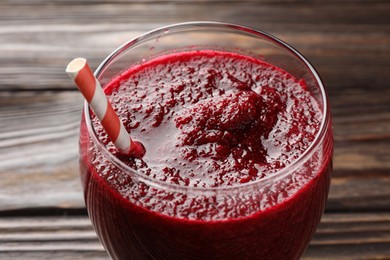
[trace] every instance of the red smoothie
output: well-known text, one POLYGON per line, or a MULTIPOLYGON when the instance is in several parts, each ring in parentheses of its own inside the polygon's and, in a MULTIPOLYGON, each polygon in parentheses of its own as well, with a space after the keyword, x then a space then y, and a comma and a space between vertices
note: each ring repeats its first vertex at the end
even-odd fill
POLYGON ((317 102, 310 94, 304 81, 293 77, 279 68, 254 58, 238 54, 208 50, 171 53, 132 67, 114 79, 105 87, 105 91, 127 129, 133 138, 142 142, 146 149, 146 153, 142 160, 118 154, 96 118, 92 115, 92 123, 98 138, 122 166, 112 163, 102 150, 93 145, 83 119, 81 129, 80 149, 81 153, 81 169, 86 205, 93 224, 103 244, 111 256, 116 259, 297 259, 303 253, 322 215, 328 192, 331 167, 332 139, 329 126, 320 146, 310 152, 309 157, 303 164, 296 164, 313 142, 320 129, 323 114, 317 102), (121 167, 126 167, 127 175, 121 167))

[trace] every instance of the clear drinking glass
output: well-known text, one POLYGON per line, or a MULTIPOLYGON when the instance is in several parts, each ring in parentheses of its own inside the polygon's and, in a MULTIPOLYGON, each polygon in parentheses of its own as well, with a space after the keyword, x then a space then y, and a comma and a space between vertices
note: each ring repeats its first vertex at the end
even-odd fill
POLYGON ((85 200, 89 215, 98 236, 110 256, 114 259, 298 259, 304 252, 320 220, 327 198, 332 168, 333 143, 330 114, 325 89, 316 71, 304 57, 289 45, 266 33, 236 25, 211 22, 193 22, 169 26, 146 33, 128 42, 109 55, 95 73, 104 88, 113 78, 133 66, 165 54, 206 49, 233 52, 256 58, 279 67, 294 77, 305 81, 307 88, 318 103, 323 115, 320 128, 313 142, 301 156, 285 168, 263 179, 231 187, 202 188, 188 187, 162 182, 141 174, 125 164, 108 149, 99 139, 91 122, 91 112, 86 103, 80 128, 80 167, 85 200), (185 198, 184 207, 198 215, 196 211, 210 208, 225 210, 227 206, 232 212, 216 219, 198 219, 194 217, 169 215, 159 212, 157 207, 150 207, 145 200, 140 199, 146 193, 162 207, 171 207, 178 198, 185 198), (139 197, 123 197, 101 173, 108 168, 116 174, 126 186, 136 190, 139 197), (240 209, 250 213, 239 216, 240 209))

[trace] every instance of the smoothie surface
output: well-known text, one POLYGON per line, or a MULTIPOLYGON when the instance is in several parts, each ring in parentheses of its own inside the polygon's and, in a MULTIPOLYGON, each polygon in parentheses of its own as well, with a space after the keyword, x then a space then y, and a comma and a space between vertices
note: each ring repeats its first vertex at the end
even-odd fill
MULTIPOLYGON (((307 90, 303 80, 298 80, 280 69, 254 58, 232 53, 206 50, 166 55, 133 67, 112 81, 105 89, 118 114, 133 138, 142 142, 145 146, 147 152, 142 160, 118 155, 123 162, 143 174, 165 182, 186 186, 201 187, 226 187, 258 180, 272 174, 285 167, 298 158, 308 147, 313 140, 319 128, 322 115, 317 103, 307 90)), ((94 124, 101 140, 111 148, 113 148, 99 123, 95 119, 94 124)))

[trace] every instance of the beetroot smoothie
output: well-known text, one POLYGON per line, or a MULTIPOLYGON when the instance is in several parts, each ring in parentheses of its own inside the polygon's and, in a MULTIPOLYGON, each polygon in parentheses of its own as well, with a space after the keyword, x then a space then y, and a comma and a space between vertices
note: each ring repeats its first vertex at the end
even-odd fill
POLYGON ((254 58, 234 53, 208 50, 198 50, 165 55, 133 67, 114 79, 105 87, 105 91, 133 138, 142 142, 146 149, 146 155, 142 159, 132 158, 118 154, 97 120, 92 116, 92 123, 98 138, 111 154, 133 174, 124 174, 122 169, 105 156, 103 151, 92 144, 83 118, 81 130, 81 171, 87 208, 93 224, 100 239, 111 256, 116 259, 297 259, 303 253, 321 217, 328 193, 331 164, 332 139, 330 130, 324 135, 321 147, 310 154, 311 159, 288 174, 287 170, 309 147, 318 133, 323 115, 319 106, 308 90, 304 81, 295 78, 278 68, 254 58))
POLYGON ((147 150, 142 159, 121 155, 116 150, 92 112, 86 107, 82 118, 80 134, 80 166, 85 200, 89 215, 98 236, 111 257, 119 259, 298 259, 304 252, 320 220, 327 199, 332 161, 333 144, 329 109, 324 88, 314 69, 297 51, 270 35, 237 25, 208 22, 198 22, 169 26, 148 33, 128 42, 110 55, 98 68, 96 74, 113 106, 133 139, 141 141, 147 150))

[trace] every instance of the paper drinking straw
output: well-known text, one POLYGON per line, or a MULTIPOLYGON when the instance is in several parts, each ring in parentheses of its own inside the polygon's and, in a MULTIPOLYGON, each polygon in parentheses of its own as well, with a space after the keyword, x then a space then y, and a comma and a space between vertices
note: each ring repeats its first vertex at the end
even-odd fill
POLYGON ((132 139, 114 110, 97 79, 94 75, 89 66, 86 59, 82 58, 76 58, 68 64, 66 70, 67 74, 73 79, 82 94, 100 121, 108 136, 120 153, 128 155, 132 155, 138 157, 143 157, 145 150, 142 144, 132 139))

